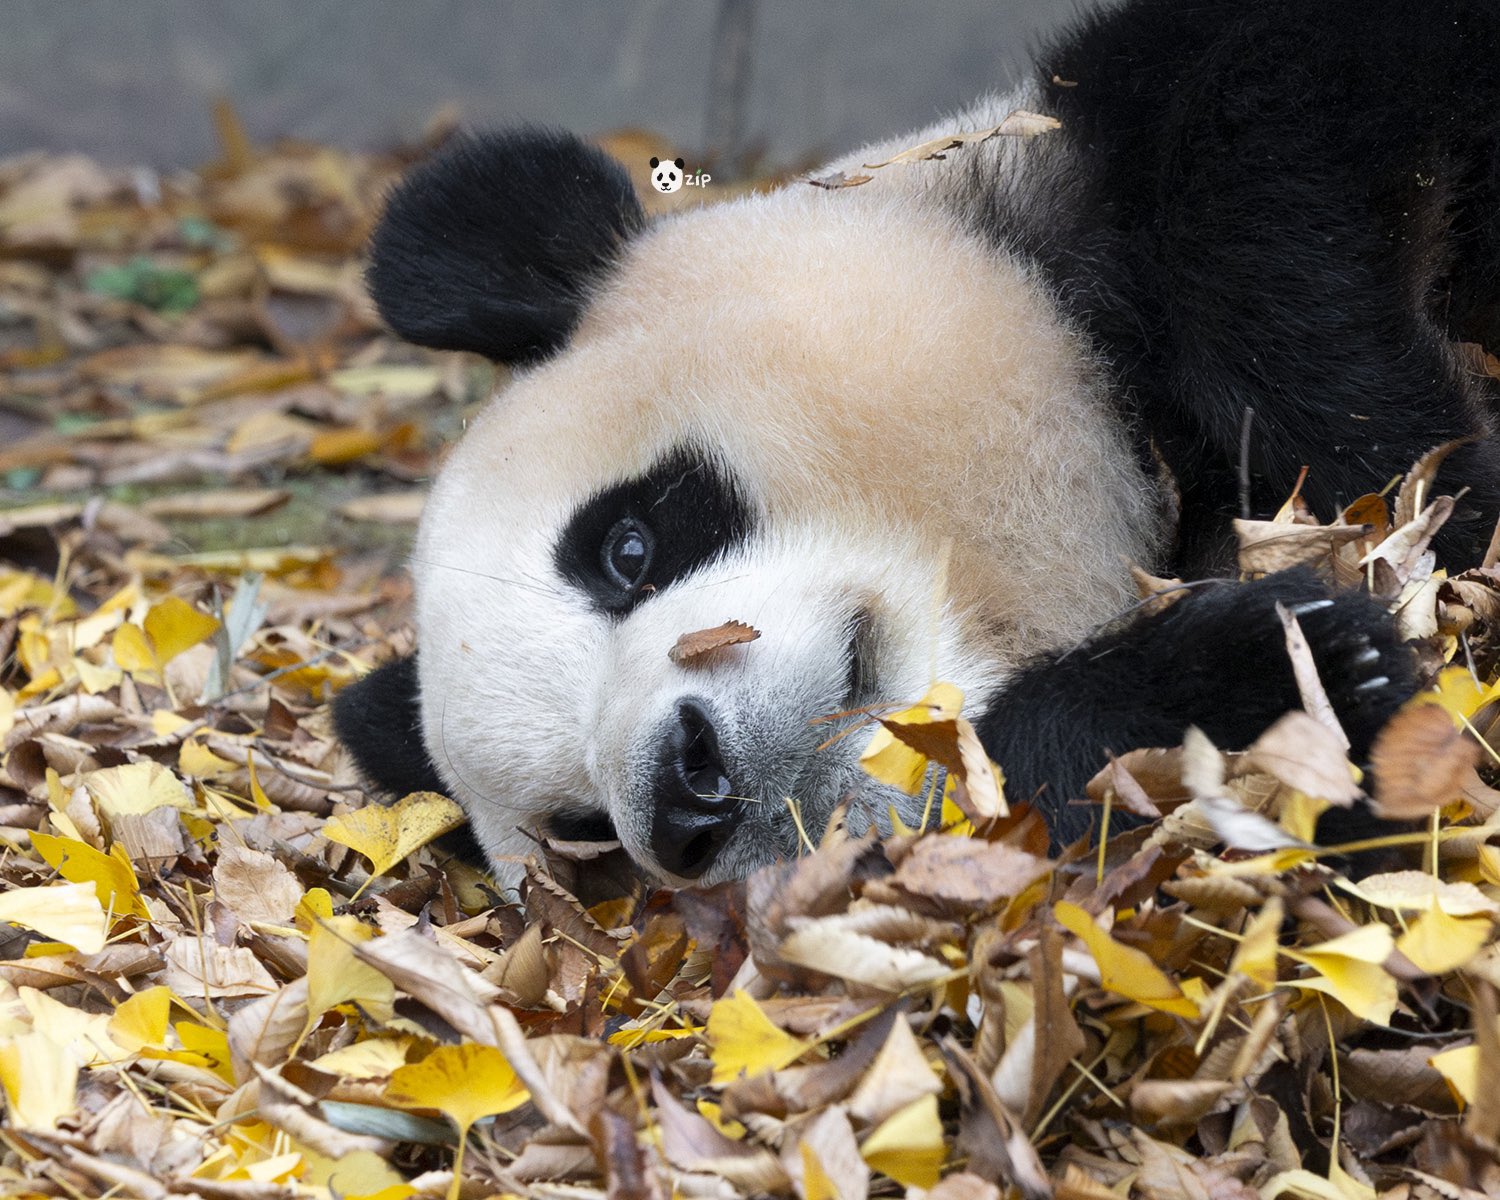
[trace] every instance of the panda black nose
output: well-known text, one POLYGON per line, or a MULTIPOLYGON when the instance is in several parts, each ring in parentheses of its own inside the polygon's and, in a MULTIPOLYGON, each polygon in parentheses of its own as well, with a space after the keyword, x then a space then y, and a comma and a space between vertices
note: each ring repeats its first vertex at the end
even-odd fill
POLYGON ((676 720, 668 734, 655 781, 655 810, 651 835, 652 852, 663 869, 682 878, 696 878, 704 873, 727 843, 742 816, 742 801, 737 795, 725 767, 716 730, 705 706, 695 698, 687 698, 678 703, 676 720))

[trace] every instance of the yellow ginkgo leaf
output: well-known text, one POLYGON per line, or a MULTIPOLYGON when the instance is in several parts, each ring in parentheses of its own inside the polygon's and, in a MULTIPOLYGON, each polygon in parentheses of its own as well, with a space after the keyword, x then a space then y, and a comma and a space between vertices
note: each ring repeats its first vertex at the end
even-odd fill
POLYGON ((904 1186, 929 1189, 937 1184, 946 1151, 936 1095, 926 1095, 896 1112, 871 1132, 860 1147, 862 1156, 868 1165, 904 1186))
POLYGON ((802 1170, 802 1183, 801 1192, 803 1200, 840 1200, 839 1192, 823 1166, 814 1148, 803 1140, 799 1145, 802 1170))
POLYGON ((1500 697, 1500 684, 1482 685, 1476 681, 1472 673, 1466 667, 1450 666, 1439 671, 1436 683, 1431 692, 1422 693, 1415 702, 1435 703, 1450 715, 1457 727, 1462 728, 1481 708, 1500 697))
POLYGON ((143 622, 144 631, 149 638, 159 664, 165 664, 187 649, 205 640, 220 627, 220 622, 215 618, 198 610, 179 597, 168 596, 149 610, 143 622))
POLYGON ((397 1069, 406 1065, 410 1051, 418 1041, 409 1034, 393 1037, 367 1037, 319 1056, 311 1064, 319 1070, 351 1079, 384 1079, 397 1069))
POLYGON ((420 1062, 398 1068, 392 1075, 386 1089, 386 1098, 397 1105, 434 1109, 443 1113, 459 1128, 460 1136, 449 1194, 450 1200, 456 1200, 461 1182, 461 1167, 469 1129, 480 1118, 511 1111, 529 1100, 529 1094, 500 1050, 488 1045, 466 1043, 439 1047, 420 1062))
POLYGON ((333 904, 331 895, 325 888, 315 887, 307 891, 294 909, 293 920, 297 928, 309 933, 316 924, 333 916, 333 904))
POLYGON ((43 1033, 33 1031, 0 1040, 0 1086, 5 1093, 7 1122, 17 1128, 48 1130, 74 1111, 80 1059, 70 1048, 57 1043, 43 1033))
POLYGON ((309 932, 307 979, 308 989, 308 1030, 329 1010, 340 1004, 353 1002, 378 1021, 387 1021, 393 1016, 394 985, 390 979, 356 957, 353 946, 375 937, 376 931, 353 915, 326 918, 315 924, 309 932))
POLYGON ((1467 1105, 1472 1105, 1475 1101, 1480 1087, 1480 1046, 1476 1043, 1439 1052, 1428 1059, 1428 1064, 1442 1075, 1453 1093, 1467 1105))
POLYGON ((107 1027, 111 1040, 132 1054, 144 1048, 164 1049, 171 1002, 171 990, 165 986, 155 986, 139 992, 117 1005, 107 1027))
POLYGON ((733 995, 716 1001, 712 1006, 707 1024, 707 1032, 713 1064, 712 1083, 725 1084, 743 1073, 753 1076, 767 1070, 778 1070, 792 1063, 806 1051, 806 1045, 777 1027, 747 992, 737 990, 733 995))
POLYGON ((860 757, 860 764, 868 774, 880 781, 900 788, 909 795, 916 795, 920 790, 928 768, 929 758, 900 740, 891 730, 889 726, 913 726, 956 721, 963 702, 963 693, 953 685, 939 682, 933 685, 915 705, 884 718, 860 757))
POLYGON ((123 846, 116 844, 107 855, 81 841, 34 831, 31 835, 32 848, 68 882, 93 884, 100 904, 108 911, 116 915, 147 916, 148 911, 140 895, 137 877, 123 846))
POLYGON ((321 832, 330 840, 349 847, 371 860, 373 875, 378 876, 437 837, 460 826, 465 818, 459 805, 447 797, 431 792, 415 792, 389 806, 372 805, 329 819, 321 832))
POLYGON ((181 1021, 173 1028, 185 1052, 198 1055, 203 1064, 231 1086, 241 1081, 235 1079, 226 1031, 195 1022, 181 1021))
POLYGON ((434 1109, 449 1117, 462 1132, 481 1118, 511 1111, 525 1103, 530 1095, 500 1050, 492 1046, 474 1043, 440 1046, 419 1062, 402 1066, 392 1073, 386 1092, 386 1099, 401 1106, 434 1109))
POLYGON ((154 761, 142 761, 93 771, 84 776, 84 787, 104 816, 112 818, 128 814, 142 814, 164 805, 187 810, 194 804, 185 786, 169 769, 154 761))
POLYGON ((103 949, 107 935, 107 920, 96 889, 91 882, 74 882, 61 885, 22 887, 0 893, 0 922, 21 926, 90 955, 103 949))
POLYGON ((1387 1025, 1397 1002, 1397 983, 1382 965, 1394 947, 1394 940, 1388 927, 1378 923, 1362 927, 1303 951, 1289 952, 1290 956, 1312 968, 1315 975, 1290 981, 1300 988, 1319 991, 1334 997, 1359 1018, 1381 1025, 1387 1025))
POLYGON ((1420 969, 1431 975, 1440 975, 1464 965, 1488 942, 1495 928, 1494 923, 1488 916, 1462 918, 1451 916, 1434 900, 1431 907, 1414 921, 1396 943, 1396 948, 1420 969))
POLYGON ((1280 898, 1272 897, 1245 929, 1231 962, 1231 973, 1239 973, 1251 980, 1258 989, 1267 990, 1274 988, 1278 979, 1277 961, 1280 927, 1285 913, 1280 898))
POLYGON ((1054 906, 1054 915, 1060 924, 1084 941, 1100 970, 1102 987, 1152 1008, 1182 1017, 1196 1017, 1199 1009, 1144 951, 1118 942, 1081 907, 1061 900, 1054 906))
POLYGON ((123 1057, 126 1052, 108 1034, 109 1014, 91 1013, 65 1003, 44 992, 27 986, 16 989, 19 1003, 29 1017, 32 1029, 60 1046, 67 1047, 84 1066, 115 1061, 123 1057))
POLYGON ((358 1150, 347 1153, 336 1160, 325 1159, 301 1146, 302 1156, 309 1169, 300 1182, 325 1188, 330 1195, 346 1200, 404 1200, 417 1192, 380 1154, 372 1150, 358 1150))
POLYGON ((190 736, 181 743, 178 756, 178 768, 183 775, 198 780, 209 780, 220 779, 237 771, 238 765, 212 752, 205 743, 202 736, 190 736))
POLYGON ((130 624, 123 624, 115 631, 111 643, 112 652, 117 665, 126 672, 154 674, 160 670, 154 650, 141 626, 130 624))

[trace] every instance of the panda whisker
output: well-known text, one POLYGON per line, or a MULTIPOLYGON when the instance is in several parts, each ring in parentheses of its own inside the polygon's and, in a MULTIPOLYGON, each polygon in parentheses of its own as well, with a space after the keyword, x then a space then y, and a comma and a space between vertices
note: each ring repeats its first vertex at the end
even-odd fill
POLYGON ((563 590, 555 584, 538 580, 532 581, 522 577, 497 575, 434 560, 418 558, 414 556, 409 561, 414 564, 470 576, 551 596, 560 594, 563 590))

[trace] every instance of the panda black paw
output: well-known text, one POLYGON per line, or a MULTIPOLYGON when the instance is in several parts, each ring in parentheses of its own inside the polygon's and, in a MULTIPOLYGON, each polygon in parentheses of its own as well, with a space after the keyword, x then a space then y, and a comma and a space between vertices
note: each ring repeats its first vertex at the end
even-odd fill
POLYGON ((1382 605, 1360 592, 1345 592, 1287 605, 1306 638, 1324 690, 1350 740, 1352 755, 1365 760, 1378 732, 1403 703, 1417 690, 1416 657, 1401 639, 1394 622, 1382 605))
POLYGON ((1189 723, 1199 725, 1220 747, 1242 750, 1285 712, 1304 707, 1278 608, 1294 615, 1306 641, 1323 687, 1348 736, 1354 760, 1364 762, 1379 730, 1417 686, 1415 659, 1401 639, 1390 614, 1372 598, 1357 591, 1335 591, 1308 570, 1288 570, 1247 583, 1215 585, 1172 606, 1148 636, 1175 670, 1163 687, 1176 689, 1175 710, 1189 723))

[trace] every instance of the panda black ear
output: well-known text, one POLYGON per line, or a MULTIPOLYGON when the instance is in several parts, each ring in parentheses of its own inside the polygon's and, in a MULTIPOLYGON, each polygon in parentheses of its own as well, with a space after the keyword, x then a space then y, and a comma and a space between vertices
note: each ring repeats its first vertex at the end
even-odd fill
POLYGON ((686 169, 684 159, 680 158, 674 159, 674 165, 680 170, 686 169))
POLYGON ((382 790, 399 797, 414 791, 446 791, 428 754, 421 733, 416 659, 415 654, 386 664, 338 693, 333 706, 334 726, 339 738, 352 754, 361 773, 382 790))
POLYGON ((608 269, 624 240, 644 226, 644 217, 628 174, 614 159, 570 134, 524 127, 508 132, 458 136, 434 157, 411 171, 394 189, 372 238, 367 282, 381 316, 403 339, 437 348, 473 351, 499 362, 524 364, 560 349, 576 326, 592 282, 608 269))
POLYGON ((650 160, 650 166, 653 170, 660 165, 660 161, 658 157, 652 156, 650 160))

